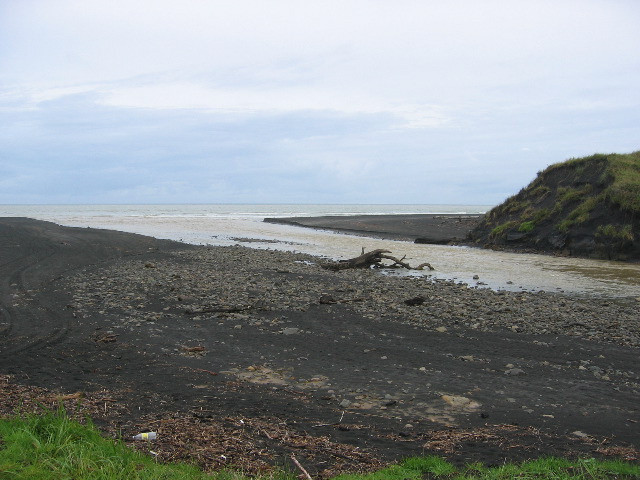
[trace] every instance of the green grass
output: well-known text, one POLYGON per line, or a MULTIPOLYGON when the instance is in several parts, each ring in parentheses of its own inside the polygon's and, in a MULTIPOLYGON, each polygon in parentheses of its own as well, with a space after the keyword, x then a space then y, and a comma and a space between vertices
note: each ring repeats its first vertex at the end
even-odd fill
POLYGON ((501 237, 499 236, 505 235, 508 230, 515 227, 518 223, 514 221, 508 221, 494 228, 489 234, 490 238, 501 237))
POLYGON ((577 225, 581 224, 589 220, 591 212, 594 210, 598 203, 602 201, 603 194, 593 197, 589 197, 568 214, 566 218, 557 225, 558 230, 564 233, 568 232, 571 227, 577 225))
POLYGON ((609 156, 609 161, 608 174, 612 176, 614 180, 607 190, 607 197, 610 201, 619 205, 624 210, 631 212, 640 213, 640 151, 625 155, 615 154, 609 156))
MULTIPOLYGON (((573 176, 577 178, 584 173, 588 166, 592 168, 599 166, 603 169, 599 181, 607 185, 604 192, 604 197, 610 202, 617 205, 623 210, 634 213, 640 213, 640 151, 627 154, 597 154, 587 157, 573 159, 549 166, 543 173, 548 173, 555 169, 572 169, 573 176)), ((565 200, 576 200, 570 196, 578 194, 573 191, 565 200)))
POLYGON ((626 241, 633 241, 634 237, 631 224, 627 224, 622 226, 609 224, 605 225, 600 225, 597 229, 596 233, 596 237, 608 237, 612 239, 616 239, 626 241))
POLYGON ((557 201, 560 205, 560 207, 566 204, 571 203, 578 201, 583 200, 585 196, 591 192, 593 188, 591 185, 586 185, 581 188, 567 188, 569 187, 558 188, 557 195, 558 193, 558 199, 557 201))
MULTIPOLYGON (((0 479, 60 480, 65 479, 125 480, 150 479, 185 479, 241 480, 250 478, 237 472, 225 471, 207 475, 193 466, 182 464, 157 464, 154 459, 129 449, 124 443, 103 438, 90 422, 84 425, 72 420, 62 410, 39 415, 17 416, 0 420, 0 479)), ((450 480, 565 479, 595 480, 618 479, 624 480, 640 479, 640 466, 621 461, 597 461, 593 459, 570 460, 554 458, 545 458, 519 464, 507 464, 497 467, 486 467, 479 462, 458 468, 438 457, 409 458, 374 473, 366 474, 344 474, 334 478, 341 480, 421 480, 431 479, 450 480)), ((294 479, 298 472, 279 472, 255 478, 259 480, 294 479)))
POLYGON ((479 463, 470 464, 464 467, 456 468, 449 463, 437 457, 422 457, 420 458, 410 458, 396 465, 391 466, 374 473, 363 475, 347 474, 338 476, 335 480, 416 480, 429 479, 452 480, 510 480, 515 479, 538 480, 606 480, 610 479, 629 480, 640 478, 640 466, 634 465, 621 461, 598 461, 591 459, 570 460, 555 458, 544 458, 519 464, 507 464, 497 467, 487 467, 479 463))
POLYGON ((518 227, 518 231, 521 232, 527 233, 533 231, 535 228, 535 222, 531 221, 527 221, 523 223, 518 227))
POLYGON ((159 465, 151 458, 129 449, 124 443, 103 438, 100 434, 90 423, 86 426, 72 420, 63 412, 51 412, 41 415, 32 415, 0 420, 0 479, 51 480, 56 479, 101 479, 199 479, 210 478, 193 466, 178 464, 169 466, 159 465))

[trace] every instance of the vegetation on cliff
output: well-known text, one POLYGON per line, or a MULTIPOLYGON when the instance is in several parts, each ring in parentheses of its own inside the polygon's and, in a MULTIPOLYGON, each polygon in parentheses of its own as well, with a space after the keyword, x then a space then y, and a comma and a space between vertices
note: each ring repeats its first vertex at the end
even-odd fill
POLYGON ((596 154, 588 157, 572 159, 550 166, 543 171, 525 188, 490 211, 470 235, 472 242, 491 248, 506 248, 553 252, 568 255, 635 261, 640 260, 640 151, 628 154, 596 154))

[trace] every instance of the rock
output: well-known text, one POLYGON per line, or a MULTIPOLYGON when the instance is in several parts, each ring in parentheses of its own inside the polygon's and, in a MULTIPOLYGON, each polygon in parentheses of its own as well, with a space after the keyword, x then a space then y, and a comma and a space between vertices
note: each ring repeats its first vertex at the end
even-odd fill
POLYGON ((440 327, 438 327, 434 330, 441 333, 444 333, 448 331, 446 327, 442 326, 440 327))
POLYGON ((472 410, 478 408, 480 404, 467 397, 461 396, 446 395, 442 395, 442 399, 450 406, 455 409, 472 410))
POLYGON ((282 333, 285 335, 293 335, 298 334, 300 330, 299 328, 291 327, 287 327, 282 330, 282 333))
POLYGON ((337 300, 331 295, 327 294, 322 294, 319 300, 319 304, 323 304, 327 305, 332 304, 336 304, 337 300))
POLYGON ((405 305, 414 306, 422 305, 426 300, 427 299, 423 296, 420 295, 406 300, 404 300, 405 305))
POLYGON ((343 399, 339 404, 340 407, 344 408, 348 408, 351 404, 352 403, 351 401, 347 399, 343 399))
POLYGON ((505 375, 515 376, 519 376, 526 375, 526 373, 524 371, 524 370, 517 368, 511 368, 505 371, 505 375))

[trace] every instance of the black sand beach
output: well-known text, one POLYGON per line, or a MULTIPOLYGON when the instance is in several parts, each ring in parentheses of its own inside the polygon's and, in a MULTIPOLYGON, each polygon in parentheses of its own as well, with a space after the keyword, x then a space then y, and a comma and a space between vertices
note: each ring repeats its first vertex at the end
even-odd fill
MULTIPOLYGON (((340 472, 370 470, 411 455, 438 454, 460 464, 476 461, 493 464, 551 455, 621 458, 637 462, 640 452, 640 323, 637 299, 583 299, 551 294, 495 292, 425 279, 386 277, 374 271, 328 271, 312 256, 237 247, 199 247, 114 231, 60 227, 43 221, 3 217, 0 222, 0 407, 2 414, 64 403, 70 412, 88 413, 107 435, 130 437, 142 431, 158 431, 158 440, 151 445, 131 443, 143 450, 153 449, 161 460, 190 460, 210 470, 235 465, 251 473, 289 464, 292 452, 314 477, 340 472)), ((368 232, 383 220, 343 219, 341 228, 368 232)), ((390 219, 382 230, 405 236, 408 222, 390 229, 390 219)), ((418 235, 438 239, 438 228, 421 230, 418 235)))
POLYGON ((421 243, 445 244, 463 241, 470 230, 482 220, 483 215, 467 214, 400 214, 398 215, 359 215, 337 216, 301 217, 273 218, 266 218, 264 222, 293 225, 321 229, 331 230, 390 239, 417 241, 421 243))

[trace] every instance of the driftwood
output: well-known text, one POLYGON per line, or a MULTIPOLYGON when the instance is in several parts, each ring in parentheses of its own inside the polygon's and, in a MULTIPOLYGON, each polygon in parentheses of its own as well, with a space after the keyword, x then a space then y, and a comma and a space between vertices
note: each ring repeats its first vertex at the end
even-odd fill
POLYGON ((295 455, 291 454, 291 458, 293 462, 296 466, 302 472, 300 476, 306 480, 312 480, 312 478, 305 468, 304 468, 296 458, 295 455))
POLYGON ((345 269, 372 268, 398 268, 400 267, 412 270, 422 270, 426 268, 429 270, 435 270, 429 263, 423 263, 415 267, 411 267, 408 263, 404 262, 405 256, 400 259, 390 255, 391 251, 382 249, 378 249, 365 253, 363 248, 362 255, 347 260, 343 260, 326 264, 323 268, 336 271, 345 269), (392 260, 394 264, 382 264, 383 259, 392 260))

